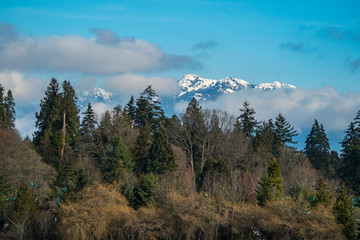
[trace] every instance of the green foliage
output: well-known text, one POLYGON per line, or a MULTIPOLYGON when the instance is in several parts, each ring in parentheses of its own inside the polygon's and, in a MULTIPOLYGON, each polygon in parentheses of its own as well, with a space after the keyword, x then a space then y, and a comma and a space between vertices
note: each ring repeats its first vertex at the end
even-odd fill
POLYGON ((140 174, 144 172, 145 168, 145 165, 148 158, 150 148, 152 144, 152 140, 151 131, 148 125, 146 124, 142 129, 141 127, 140 132, 136 140, 135 147, 133 150, 133 154, 135 159, 136 164, 135 165, 135 172, 140 175, 140 174))
POLYGON ((342 159, 342 162, 339 168, 339 173, 341 177, 348 187, 352 189, 356 195, 360 195, 360 185, 358 184, 360 181, 360 167, 359 169, 360 163, 360 112, 359 110, 353 122, 351 122, 349 128, 346 130, 344 139, 341 143, 342 147, 342 151, 341 155, 342 159))
POLYGON ((347 195, 347 191, 345 186, 341 186, 341 187, 338 194, 337 195, 336 201, 334 205, 334 213, 338 222, 344 226, 343 232, 348 239, 356 239, 356 225, 353 214, 352 209, 351 200, 349 196, 347 195))
POLYGON ((6 212, 7 208, 6 205, 8 202, 9 201, 4 199, 8 199, 11 192, 11 187, 6 177, 5 176, 3 168, 1 162, 0 165, 0 229, 7 220, 6 217, 6 212))
POLYGON ((0 83, 0 128, 5 129, 14 129, 15 125, 15 108, 14 110, 15 104, 11 89, 10 91, 9 89, 6 96, 4 94, 5 89, 0 83))
POLYGON ((74 176, 72 180, 73 181, 75 186, 74 191, 77 192, 79 191, 90 184, 90 178, 89 173, 83 168, 85 167, 79 166, 74 173, 74 176))
POLYGON ((129 202, 130 206, 134 208, 134 209, 138 209, 141 206, 153 202, 155 193, 155 189, 158 183, 158 178, 155 174, 151 173, 147 173, 149 174, 142 174, 138 180, 130 175, 126 180, 121 190, 129 202))
POLYGON ((162 174, 168 171, 172 171, 176 169, 175 160, 175 156, 171 147, 168 140, 168 136, 165 127, 161 125, 159 129, 155 132, 154 136, 154 140, 150 148, 149 153, 147 160, 145 164, 145 168, 146 172, 152 172, 158 174, 162 174))
POLYGON ((257 188, 256 191, 257 198, 259 205, 264 206, 267 201, 275 200, 280 199, 283 195, 283 190, 282 185, 283 179, 281 175, 280 165, 278 163, 275 158, 270 162, 270 164, 266 174, 262 176, 260 180, 257 188))
POLYGON ((125 106, 125 110, 128 116, 129 116, 131 120, 134 120, 135 118, 136 110, 135 101, 133 95, 132 95, 129 101, 125 106))
POLYGON ((243 104, 243 108, 239 110, 243 113, 238 117, 238 118, 242 130, 248 138, 253 136, 258 125, 258 121, 255 118, 255 110, 252 108, 250 108, 250 103, 246 101, 243 104))
POLYGON ((102 158, 101 165, 101 169, 105 180, 110 183, 113 183, 119 179, 121 175, 122 170, 125 169, 132 170, 134 166, 134 163, 131 155, 129 151, 125 145, 122 141, 120 137, 116 137, 111 146, 109 146, 107 151, 105 157, 102 158))
POLYGON ((160 106, 160 102, 156 99, 158 99, 158 96, 152 88, 150 84, 141 94, 139 99, 136 100, 135 121, 136 126, 140 127, 138 128, 143 128, 147 124, 149 124, 150 129, 153 131, 159 128, 160 124, 164 119, 165 121, 164 111, 163 111, 160 106))
POLYGON ((297 131, 295 130, 294 129, 281 113, 279 113, 277 117, 275 119, 275 124, 274 129, 275 139, 278 145, 285 145, 288 143, 293 144, 297 143, 297 142, 293 140, 293 137, 298 135, 297 131))
POLYGON ((19 188, 16 195, 15 206, 13 216, 13 221, 16 222, 25 222, 29 223, 33 219, 35 215, 35 211, 37 207, 36 201, 36 197, 34 191, 34 190, 29 188, 27 183, 23 182, 22 183, 19 188))
POLYGON ((331 164, 330 159, 330 148, 329 141, 326 135, 324 128, 322 124, 319 125, 318 121, 315 118, 315 123, 314 123, 310 132, 306 139, 305 153, 314 167, 318 170, 322 170, 326 172, 330 171, 331 164))
POLYGON ((83 112, 84 116, 80 126, 81 140, 80 140, 85 152, 89 154, 91 154, 94 150, 94 141, 93 136, 95 129, 96 119, 94 111, 90 103, 88 103, 87 108, 85 112, 83 112))
POLYGON ((330 205, 331 201, 331 197, 328 185, 323 177, 319 177, 317 181, 315 187, 316 192, 315 197, 315 199, 313 203, 314 206, 317 206, 321 204, 325 206, 326 207, 330 205))

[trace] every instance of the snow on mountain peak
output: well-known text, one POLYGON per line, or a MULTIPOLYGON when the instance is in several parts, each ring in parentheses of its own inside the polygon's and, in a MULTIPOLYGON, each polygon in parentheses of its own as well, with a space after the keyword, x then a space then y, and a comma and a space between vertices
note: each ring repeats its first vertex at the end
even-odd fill
POLYGON ((181 90, 177 97, 188 98, 194 97, 198 100, 202 99, 203 100, 216 98, 218 96, 222 94, 226 94, 235 92, 245 88, 252 88, 264 90, 271 90, 281 88, 294 88, 296 87, 290 84, 281 83, 277 81, 271 83, 251 84, 248 82, 239 78, 226 77, 220 80, 212 79, 206 79, 194 74, 188 74, 181 78, 178 82, 179 87, 180 85, 181 90))

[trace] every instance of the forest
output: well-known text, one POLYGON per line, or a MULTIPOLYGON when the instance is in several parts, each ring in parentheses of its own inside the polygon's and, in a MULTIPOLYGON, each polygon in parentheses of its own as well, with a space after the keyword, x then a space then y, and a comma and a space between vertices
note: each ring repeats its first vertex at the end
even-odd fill
POLYGON ((306 148, 297 151, 293 146, 297 132, 280 112, 274 120, 258 121, 255 117, 255 111, 247 101, 242 104, 238 116, 233 116, 224 111, 203 109, 194 97, 182 114, 167 117, 155 92, 150 85, 137 98, 133 96, 127 102, 97 116, 89 102, 85 112, 80 112, 75 91, 69 81, 58 82, 54 77, 48 85, 40 104, 40 109, 36 114, 36 130, 31 137, 22 138, 15 127, 15 102, 10 88, 6 91, 0 84, 0 239, 358 239, 360 212, 360 111, 354 114, 354 119, 348 126, 339 153, 331 150, 324 126, 315 119, 306 140, 306 148))

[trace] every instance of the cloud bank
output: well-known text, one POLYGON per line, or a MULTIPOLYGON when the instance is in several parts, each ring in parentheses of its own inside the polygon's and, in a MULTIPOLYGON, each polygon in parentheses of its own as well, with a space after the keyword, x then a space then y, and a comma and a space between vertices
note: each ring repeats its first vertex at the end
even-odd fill
POLYGON ((120 38, 115 33, 108 29, 91 29, 97 36, 89 39, 77 35, 57 36, 51 36, 43 39, 39 39, 28 37, 17 37, 16 32, 13 25, 3 25, 0 25, 0 32, 6 37, 1 37, 0 42, 0 68, 3 70, 15 70, 19 71, 36 70, 42 70, 46 71, 53 70, 62 72, 78 72, 88 74, 114 74, 126 72, 151 72, 179 68, 200 68, 201 64, 196 60, 191 57, 182 55, 176 55, 163 52, 157 45, 140 39, 128 38, 120 38))
MULTIPOLYGON (((279 89, 271 91, 260 91, 255 89, 243 90, 235 94, 229 94, 221 96, 215 101, 204 102, 200 104, 204 107, 202 108, 221 109, 237 116, 241 115, 239 110, 244 101, 249 101, 251 107, 255 109, 257 119, 266 121, 271 118, 274 120, 278 113, 282 113, 293 126, 298 130, 311 128, 315 118, 322 123, 327 131, 341 131, 345 130, 353 119, 356 113, 360 108, 360 93, 339 94, 334 88, 326 88, 324 89, 296 89, 292 90, 286 89, 279 89)), ((186 108, 187 104, 179 103, 176 107, 177 112, 181 112, 186 108)))

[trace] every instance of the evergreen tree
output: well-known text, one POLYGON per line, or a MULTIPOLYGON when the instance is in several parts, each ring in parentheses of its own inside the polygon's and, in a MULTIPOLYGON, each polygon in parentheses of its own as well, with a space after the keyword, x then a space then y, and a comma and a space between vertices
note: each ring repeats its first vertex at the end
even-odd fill
POLYGON ((195 174, 195 181, 197 186, 201 185, 200 184, 200 177, 202 172, 205 165, 203 152, 207 131, 205 125, 204 116, 202 110, 200 106, 194 97, 186 109, 185 113, 182 117, 183 126, 182 131, 182 139, 181 144, 187 155, 189 157, 191 166, 195 174))
POLYGON ((5 104, 5 127, 8 129, 14 129, 15 127, 15 108, 14 110, 15 104, 14 99, 11 90, 8 90, 7 95, 4 100, 5 104))
POLYGON ((17 229, 17 238, 21 239, 25 238, 33 220, 35 216, 35 212, 37 207, 35 194, 33 190, 29 189, 28 185, 24 182, 22 182, 18 189, 16 197, 14 211, 11 218, 11 222, 13 223, 17 229))
POLYGON ((80 126, 81 140, 82 143, 84 147, 84 150, 88 153, 90 153, 94 151, 94 136, 93 136, 95 129, 96 120, 94 111, 92 108, 91 103, 88 103, 87 108, 85 112, 83 112, 84 116, 80 126))
POLYGON ((329 206, 331 202, 331 198, 328 185, 327 185, 325 180, 323 177, 319 177, 317 181, 315 187, 316 192, 315 197, 315 201, 314 199, 313 205, 317 206, 317 205, 321 204, 325 206, 329 206))
POLYGON ((41 100, 40 107, 40 111, 35 114, 36 120, 36 126, 37 130, 34 134, 34 143, 36 147, 39 147, 43 138, 44 138, 46 130, 47 130, 52 128, 51 124, 55 121, 56 118, 59 118, 58 114, 54 114, 55 111, 59 104, 60 93, 59 92, 60 90, 59 85, 56 79, 52 78, 47 89, 45 93, 45 97, 41 100))
POLYGON ((326 135, 324 128, 322 124, 319 125, 318 121, 315 118, 315 123, 314 123, 310 132, 306 139, 305 153, 314 167, 318 170, 322 170, 328 172, 329 172, 331 163, 330 162, 330 148, 329 141, 326 135))
POLYGON ((270 163, 270 164, 267 170, 267 173, 260 179, 259 184, 256 190, 257 199, 259 204, 259 205, 264 206, 266 202, 266 201, 280 199, 283 195, 283 190, 282 185, 283 179, 281 175, 281 171, 280 166, 276 160, 275 157, 270 163))
POLYGON ((273 154, 277 152, 275 141, 274 129, 274 125, 272 121, 272 119, 271 118, 268 122, 264 122, 258 126, 257 130, 256 131, 256 135, 253 141, 253 146, 256 151, 259 146, 263 146, 267 152, 273 153, 273 154))
POLYGON ((334 213, 338 222, 344 226, 343 231, 345 235, 348 239, 356 239, 356 223, 354 219, 351 202, 351 200, 347 193, 346 187, 342 185, 337 195, 336 201, 334 207, 334 213))
POLYGON ((239 110, 243 113, 238 117, 237 121, 239 121, 238 124, 240 123, 241 129, 245 134, 248 138, 253 136, 258 125, 258 123, 254 116, 256 112, 255 111, 253 108, 250 108, 250 103, 246 101, 243 104, 243 108, 239 110))
POLYGON ((6 216, 6 199, 8 199, 11 192, 11 187, 7 180, 7 179, 5 176, 2 164, 0 164, 0 226, 1 228, 6 221, 7 221, 6 216))
POLYGON ((152 131, 154 131, 159 128, 160 124, 165 118, 164 113, 160 106, 160 102, 158 100, 158 96, 155 92, 150 85, 141 93, 141 94, 139 99, 136 100, 135 123, 139 128, 145 127, 146 123, 148 123, 152 131))
POLYGON ((133 95, 132 95, 129 101, 125 106, 125 110, 127 114, 131 119, 132 120, 136 119, 135 118, 136 110, 135 101, 133 95))
POLYGON ((167 171, 171 171, 175 170, 176 165, 175 164, 175 157, 172 149, 169 143, 167 133, 165 127, 161 125, 159 129, 155 132, 154 136, 154 140, 149 151, 149 154, 145 166, 146 172, 152 172, 158 174, 162 174, 167 171))
POLYGON ((135 172, 138 174, 144 172, 145 168, 145 164, 148 158, 150 148, 152 144, 152 140, 151 131, 148 125, 147 124, 142 128, 141 127, 140 132, 136 140, 135 147, 133 151, 133 153, 135 160, 136 164, 135 165, 135 172))
POLYGON ((287 120, 283 117, 281 113, 279 113, 275 120, 274 132, 275 136, 275 140, 279 146, 284 145, 285 145, 288 143, 292 144, 296 144, 298 142, 294 141, 293 142, 293 137, 298 135, 297 131, 295 130, 294 129, 287 120))
POLYGON ((354 191, 356 195, 360 195, 360 185, 358 184, 360 181, 360 121, 360 112, 359 110, 353 122, 351 122, 349 128, 346 130, 344 139, 341 143, 342 147, 342 151, 341 155, 342 159, 339 170, 340 176, 349 188, 350 188, 354 191))
POLYGON ((0 83, 0 128, 5 128, 6 119, 5 106, 4 88, 0 83))
POLYGON ((132 170, 134 164, 130 153, 127 148, 122 141, 120 137, 117 137, 109 147, 106 153, 105 157, 102 158, 101 165, 101 169, 105 180, 110 183, 113 183, 119 179, 121 175, 122 170, 125 169, 132 170))

